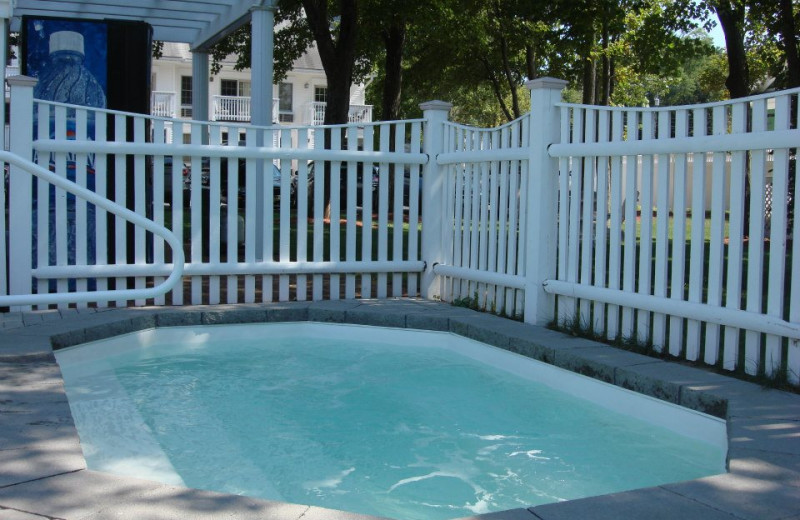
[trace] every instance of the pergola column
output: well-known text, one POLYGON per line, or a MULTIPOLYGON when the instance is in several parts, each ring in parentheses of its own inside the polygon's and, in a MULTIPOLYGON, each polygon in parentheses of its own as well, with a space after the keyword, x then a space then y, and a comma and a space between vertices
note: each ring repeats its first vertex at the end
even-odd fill
POLYGON ((192 50, 192 119, 200 121, 209 121, 209 56, 207 52, 192 50))
POLYGON ((272 124, 273 78, 273 60, 274 44, 273 40, 274 22, 274 14, 275 8, 272 2, 265 2, 265 5, 252 8, 251 13, 251 124, 258 126, 264 126, 272 124))

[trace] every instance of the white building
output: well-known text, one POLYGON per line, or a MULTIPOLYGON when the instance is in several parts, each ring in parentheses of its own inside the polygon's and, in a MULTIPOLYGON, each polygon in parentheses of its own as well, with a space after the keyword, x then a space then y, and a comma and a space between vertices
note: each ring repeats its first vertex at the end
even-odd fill
MULTIPOLYGON (((307 53, 294 62, 293 68, 282 82, 273 86, 273 100, 272 121, 281 124, 304 125, 321 125, 324 119, 327 91, 326 77, 316 47, 312 46, 307 53)), ((191 119, 193 95, 192 55, 188 44, 164 42, 162 58, 152 60, 152 91, 151 110, 153 115, 191 119)), ((237 123, 249 123, 251 119, 251 79, 250 70, 234 71, 235 57, 231 56, 223 62, 221 71, 217 75, 209 76, 209 87, 208 112, 210 120, 237 123)), ((365 84, 351 86, 350 105, 350 122, 372 122, 372 106, 365 104, 365 84)))

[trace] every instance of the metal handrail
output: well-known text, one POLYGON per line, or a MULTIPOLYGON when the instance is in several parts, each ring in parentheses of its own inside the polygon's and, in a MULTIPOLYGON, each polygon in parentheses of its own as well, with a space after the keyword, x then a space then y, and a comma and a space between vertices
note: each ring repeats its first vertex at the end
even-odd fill
POLYGON ((83 291, 64 293, 30 294, 24 295, 0 295, 0 305, 7 306, 38 305, 136 299, 146 299, 160 296, 174 288, 181 279, 184 269, 185 259, 181 243, 170 230, 138 214, 79 185, 11 152, 0 151, 0 162, 6 162, 76 196, 149 231, 163 238, 172 249, 174 258, 171 272, 165 280, 151 288, 92 291, 83 291))

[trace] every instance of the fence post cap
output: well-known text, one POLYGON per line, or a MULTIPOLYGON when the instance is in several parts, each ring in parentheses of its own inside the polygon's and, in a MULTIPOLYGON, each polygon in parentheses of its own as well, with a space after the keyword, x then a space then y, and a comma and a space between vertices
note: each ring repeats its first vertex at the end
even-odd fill
POLYGON ((563 90, 568 85, 568 81, 561 79, 550 77, 543 77, 535 79, 526 82, 526 87, 531 90, 542 89, 552 89, 563 90))
POLYGON ((6 78, 7 83, 11 86, 26 86, 33 87, 38 83, 38 79, 36 78, 23 75, 17 75, 6 78))
POLYGON ((440 110, 449 111, 453 107, 452 103, 447 102, 440 100, 433 100, 425 102, 419 104, 419 108, 424 111, 431 110, 440 110))

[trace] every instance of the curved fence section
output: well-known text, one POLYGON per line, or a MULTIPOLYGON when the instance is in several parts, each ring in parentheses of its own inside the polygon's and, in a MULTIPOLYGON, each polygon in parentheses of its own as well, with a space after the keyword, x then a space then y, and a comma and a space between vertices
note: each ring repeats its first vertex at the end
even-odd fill
MULTIPOLYGON (((33 163, 8 152, 0 151, 0 162, 7 163, 19 171, 35 176, 41 183, 51 185, 55 188, 71 194, 96 207, 115 215, 160 237, 172 248, 174 256, 168 277, 153 287, 138 289, 124 289, 97 291, 50 292, 38 294, 22 294, 0 295, 0 306, 20 306, 102 301, 112 299, 132 300, 152 298, 162 295, 173 288, 180 282, 184 267, 184 258, 181 244, 175 235, 162 226, 99 195, 63 177, 57 175, 33 163)), ((69 265, 43 266, 32 269, 33 278, 64 279, 77 276, 69 265)), ((94 273, 89 270, 84 276, 89 277, 94 273)), ((25 250, 20 254, 28 254, 25 250)))

